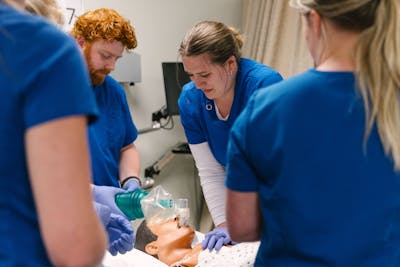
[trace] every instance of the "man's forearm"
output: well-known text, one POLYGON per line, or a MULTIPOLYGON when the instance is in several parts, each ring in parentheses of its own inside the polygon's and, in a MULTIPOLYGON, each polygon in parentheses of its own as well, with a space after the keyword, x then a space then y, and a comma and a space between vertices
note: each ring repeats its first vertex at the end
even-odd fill
POLYGON ((140 163, 139 154, 137 150, 135 145, 133 143, 121 149, 121 153, 119 165, 119 179, 121 182, 126 178, 132 176, 134 176, 139 177, 140 173, 140 163))

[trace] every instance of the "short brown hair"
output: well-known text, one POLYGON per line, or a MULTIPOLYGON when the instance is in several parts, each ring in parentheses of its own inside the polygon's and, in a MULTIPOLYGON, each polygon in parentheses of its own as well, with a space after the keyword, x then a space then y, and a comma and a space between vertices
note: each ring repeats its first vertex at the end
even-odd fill
MULTIPOLYGON (((146 245, 158 239, 158 236, 156 235, 148 228, 146 219, 145 221, 144 219, 136 231, 136 240, 134 246, 134 248, 143 251, 141 252, 146 252, 145 249, 146 245)), ((157 258, 158 258, 157 255, 151 255, 157 258)))

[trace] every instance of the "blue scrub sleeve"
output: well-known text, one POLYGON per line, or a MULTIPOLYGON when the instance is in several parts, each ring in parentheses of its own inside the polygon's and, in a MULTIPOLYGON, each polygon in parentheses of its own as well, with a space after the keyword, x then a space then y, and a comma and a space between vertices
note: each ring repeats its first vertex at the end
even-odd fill
POLYGON ((258 87, 259 88, 263 88, 274 84, 283 80, 282 76, 277 72, 272 72, 271 75, 267 76, 263 79, 262 78, 261 83, 258 87))

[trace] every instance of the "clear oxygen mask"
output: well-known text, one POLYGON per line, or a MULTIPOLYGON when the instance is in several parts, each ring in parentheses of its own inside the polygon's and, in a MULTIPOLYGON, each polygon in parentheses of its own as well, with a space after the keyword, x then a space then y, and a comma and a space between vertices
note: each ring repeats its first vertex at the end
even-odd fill
POLYGON ((188 206, 188 199, 179 198, 174 200, 171 194, 164 190, 163 186, 157 186, 146 196, 141 200, 142 211, 147 222, 151 224, 154 223, 160 223, 166 220, 177 217, 179 221, 179 226, 181 227, 188 224, 188 221, 190 217, 190 210, 188 206))
POLYGON ((177 217, 179 221, 179 226, 181 227, 188 224, 188 221, 190 217, 190 211, 188 205, 188 199, 181 198, 174 200, 171 194, 166 191, 161 185, 155 187, 149 192, 142 189, 138 189, 132 192, 119 194, 117 195, 115 200, 117 205, 126 216, 131 220, 139 219, 144 217, 149 223, 159 223, 169 219, 177 217))
POLYGON ((155 187, 140 201, 142 210, 144 217, 147 221, 152 220, 156 221, 157 220, 164 220, 170 218, 174 216, 174 203, 172 195, 166 191, 165 191, 163 187, 159 185, 155 187))

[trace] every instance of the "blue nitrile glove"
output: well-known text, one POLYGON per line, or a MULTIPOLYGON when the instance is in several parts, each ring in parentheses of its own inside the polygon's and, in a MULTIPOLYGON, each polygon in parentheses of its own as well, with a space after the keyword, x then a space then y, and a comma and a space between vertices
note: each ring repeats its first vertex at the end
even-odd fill
POLYGON ((134 245, 135 239, 133 229, 129 221, 124 217, 117 214, 113 214, 110 209, 106 206, 96 202, 94 202, 94 206, 97 213, 101 221, 107 232, 109 239, 109 246, 108 250, 114 257, 118 252, 123 254, 132 249, 134 245))
POLYGON ((118 194, 122 193, 126 193, 127 192, 123 189, 112 186, 100 186, 94 185, 92 191, 94 201, 99 203, 105 205, 110 208, 112 213, 118 214, 122 216, 125 216, 116 204, 115 199, 115 195, 118 194))
POLYGON ((229 245, 227 244, 233 245, 237 244, 236 242, 232 241, 229 235, 228 231, 226 227, 216 227, 215 229, 205 235, 205 238, 202 243, 202 248, 204 251, 207 247, 210 251, 214 249, 217 251, 219 251, 223 245, 229 245))
POLYGON ((104 226, 106 226, 110 221, 111 209, 106 206, 101 204, 94 201, 93 203, 94 205, 95 210, 103 225, 104 226))
POLYGON ((123 189, 124 189, 129 192, 131 192, 141 188, 141 186, 138 180, 136 179, 131 179, 129 180, 124 184, 123 189))
POLYGON ((111 213, 110 220, 109 224, 106 227, 107 232, 109 237, 109 251, 114 257, 118 253, 123 254, 133 249, 135 240, 135 237, 133 229, 129 221, 124 217, 117 214, 111 213))

